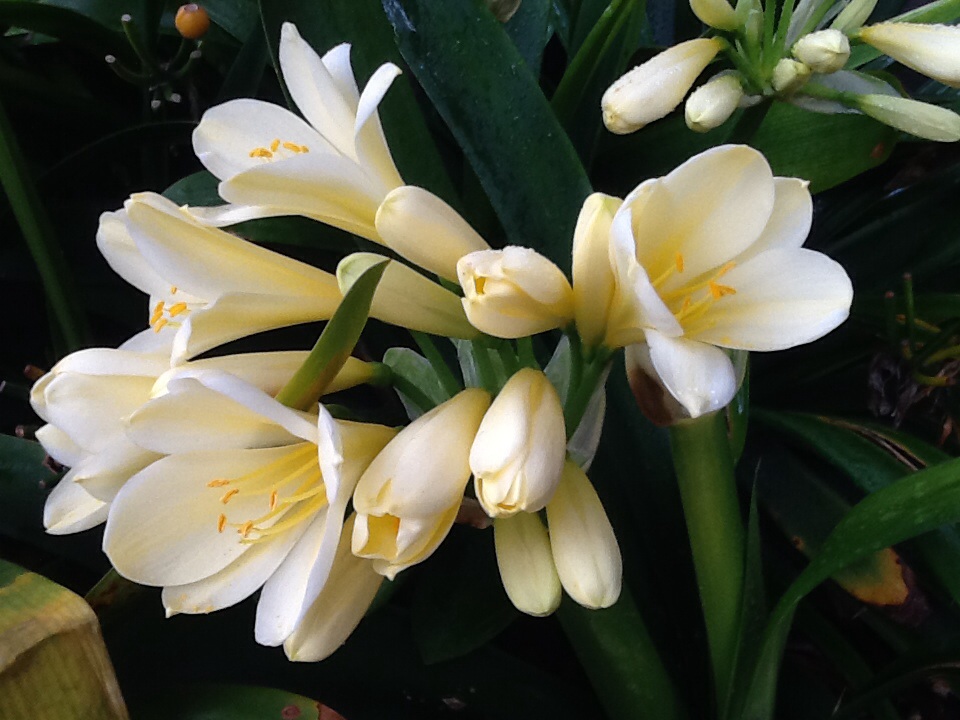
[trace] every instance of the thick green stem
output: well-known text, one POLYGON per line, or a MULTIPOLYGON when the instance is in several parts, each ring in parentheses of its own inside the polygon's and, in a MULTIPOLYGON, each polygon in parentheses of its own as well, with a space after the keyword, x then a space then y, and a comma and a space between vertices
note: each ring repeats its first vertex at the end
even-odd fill
POLYGON ((70 273, 49 221, 26 169, 25 162, 2 104, 0 104, 0 184, 5 192, 41 278, 45 293, 56 322, 68 350, 76 350, 86 344, 86 323, 76 299, 79 295, 74 289, 73 277, 70 273))
POLYGON ((616 604, 609 608, 600 610, 585 609, 565 598, 557 613, 561 625, 590 680, 608 716, 613 720, 677 720, 686 716, 678 695, 628 589, 624 587, 616 604))
POLYGON ((571 378, 571 384, 564 409, 564 417, 568 438, 573 435, 580 423, 607 365, 609 354, 601 353, 590 362, 584 364, 582 372, 576 385, 571 378))
POLYGON ((738 636, 738 627, 744 571, 745 533, 737 496, 732 457, 723 413, 714 413, 696 419, 682 422, 671 427, 671 448, 690 541, 709 643, 718 702, 723 706, 730 683, 738 636))
POLYGON ((461 384, 456 378, 433 341, 427 334, 410 330, 411 334, 416 343, 421 350, 433 369, 444 390, 449 397, 453 397, 462 390, 461 384))

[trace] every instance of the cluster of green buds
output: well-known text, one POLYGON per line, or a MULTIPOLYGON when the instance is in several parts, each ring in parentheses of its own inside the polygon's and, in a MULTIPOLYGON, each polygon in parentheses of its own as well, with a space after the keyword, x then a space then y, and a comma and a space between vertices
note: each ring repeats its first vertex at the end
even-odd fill
POLYGON ((950 0, 943 0, 886 22, 864 26, 878 0, 853 0, 847 4, 826 0, 804 0, 761 4, 760 0, 738 0, 735 8, 726 0, 690 0, 692 10, 715 34, 675 45, 624 75, 609 88, 601 101, 606 128, 617 134, 631 133, 671 112, 684 98, 703 71, 718 58, 725 58, 732 67, 721 70, 686 97, 685 120, 690 129, 704 133, 725 123, 738 108, 750 108, 777 99, 822 113, 861 113, 910 134, 935 141, 951 142, 960 140, 960 116, 951 110, 905 97, 902 90, 879 76, 856 70, 882 53, 914 70, 951 87, 960 87, 960 27, 928 23, 954 20, 956 12, 950 0))

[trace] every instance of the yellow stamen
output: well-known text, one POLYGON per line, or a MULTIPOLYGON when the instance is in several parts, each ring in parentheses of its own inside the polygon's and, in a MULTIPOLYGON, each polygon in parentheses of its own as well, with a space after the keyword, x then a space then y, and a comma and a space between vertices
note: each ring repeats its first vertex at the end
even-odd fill
POLYGON ((168 310, 170 317, 175 317, 180 314, 187 310, 187 304, 184 302, 178 302, 170 307, 168 310))
POLYGON ((222 533, 225 527, 227 520, 226 514, 220 514, 218 518, 218 522, 217 527, 219 533, 222 533))
POLYGON ((238 529, 238 533, 245 539, 253 527, 254 524, 253 521, 247 521, 241 525, 238 529))
POLYGON ((276 509, 278 497, 278 492, 275 488, 270 494, 269 509, 272 511, 276 509))
POLYGON ((252 158, 264 158, 269 159, 273 157, 273 154, 269 149, 260 147, 250 151, 249 156, 252 158))
POLYGON ((677 252, 676 254, 675 261, 676 268, 678 273, 682 273, 684 270, 684 258, 681 253, 677 252))
POLYGON ((309 147, 305 145, 301 145, 300 148, 300 152, 304 153, 308 153, 309 151, 309 147))
POLYGON ((154 326, 154 332, 159 333, 163 327, 167 325, 169 321, 165 318, 161 318, 157 320, 154 326))
POLYGON ((296 153, 300 153, 301 149, 299 145, 291 142, 282 142, 282 146, 286 149, 296 153))
POLYGON ((229 490, 220 498, 220 503, 227 504, 231 498, 240 492, 238 488, 234 488, 229 490))
POLYGON ((178 287, 176 286, 171 286, 170 289, 170 293, 171 295, 175 295, 177 293, 178 289, 178 287))
POLYGON ((736 290, 734 288, 711 281, 709 285, 710 292, 714 299, 719 299, 725 296, 736 294, 736 290))
POLYGON ((207 487, 215 488, 216 487, 222 487, 230 484, 230 479, 215 479, 207 482, 207 487))
POLYGON ((276 152, 280 146, 281 142, 279 139, 274 139, 271 143, 270 147, 270 151, 272 152, 276 152))

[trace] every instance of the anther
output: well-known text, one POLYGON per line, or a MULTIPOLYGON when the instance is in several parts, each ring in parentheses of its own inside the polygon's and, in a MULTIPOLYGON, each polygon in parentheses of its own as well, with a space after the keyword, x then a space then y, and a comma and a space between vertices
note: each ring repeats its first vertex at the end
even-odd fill
POLYGON ((719 299, 725 296, 736 294, 736 290, 734 288, 711 281, 709 284, 710 293, 714 299, 719 299))
POLYGON ((178 302, 170 307, 168 310, 170 317, 175 317, 180 314, 187 310, 187 304, 184 302, 178 302))
POLYGON ((230 484, 230 480, 226 479, 215 479, 207 482, 207 487, 213 488, 226 486, 226 485, 230 484))
POLYGON ((278 499, 278 490, 273 490, 270 495, 269 508, 272 512, 276 508, 278 499))
POLYGON ((281 143, 282 142, 278 139, 274 139, 271 144, 270 147, 271 152, 276 152, 278 149, 281 143))
POLYGON ((154 332, 159 333, 163 327, 167 325, 169 321, 165 318, 161 318, 156 321, 154 328, 154 332))
POLYGON ((238 533, 244 538, 248 537, 247 536, 253 528, 253 521, 247 521, 241 525, 238 529, 238 533))
POLYGON ((221 503, 227 504, 232 497, 240 492, 238 488, 234 488, 227 491, 220 499, 221 503))
POLYGON ((675 260, 676 268, 678 273, 682 273, 684 270, 684 258, 682 254, 678 252, 676 255, 675 260))
POLYGON ((220 514, 218 518, 218 522, 217 527, 219 533, 222 533, 225 527, 227 520, 226 514, 220 514))
POLYGON ((260 147, 250 151, 249 156, 252 158, 264 158, 268 159, 272 158, 273 154, 269 149, 260 147))
POLYGON ((170 289, 170 293, 171 295, 175 295, 177 293, 178 289, 178 287, 176 286, 171 286, 170 289))

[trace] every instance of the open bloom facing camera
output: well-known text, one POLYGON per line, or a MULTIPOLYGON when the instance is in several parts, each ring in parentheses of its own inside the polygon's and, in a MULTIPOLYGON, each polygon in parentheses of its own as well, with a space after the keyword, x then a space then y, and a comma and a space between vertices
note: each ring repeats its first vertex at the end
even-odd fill
POLYGON ((774 177, 763 155, 747 146, 720 146, 696 156, 666 176, 644 182, 631 193, 617 211, 610 226, 610 256, 615 287, 606 340, 609 347, 639 345, 629 355, 629 372, 653 377, 691 418, 724 407, 736 393, 739 378, 728 350, 773 351, 811 342, 835 328, 847 317, 852 299, 852 284, 842 267, 821 253, 802 248, 811 224, 812 202, 805 181, 774 177))

